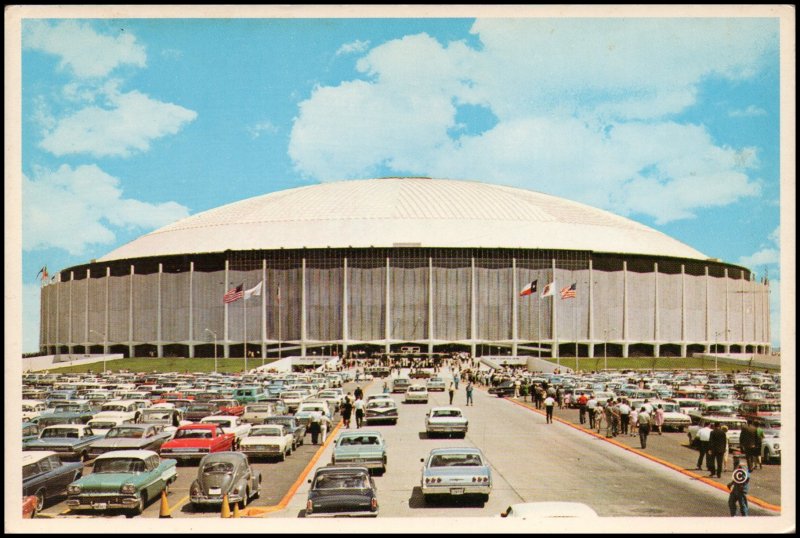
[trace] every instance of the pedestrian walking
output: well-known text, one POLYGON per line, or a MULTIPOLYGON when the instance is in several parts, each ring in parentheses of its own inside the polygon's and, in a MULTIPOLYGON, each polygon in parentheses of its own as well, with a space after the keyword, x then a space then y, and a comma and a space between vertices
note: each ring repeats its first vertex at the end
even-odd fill
POLYGON ((654 412, 654 419, 653 421, 654 425, 658 430, 658 434, 662 436, 662 428, 665 420, 664 411, 662 405, 658 404, 654 412))
POLYGON ((716 476, 717 478, 721 478, 724 454, 727 448, 727 437, 720 424, 715 424, 710 434, 709 447, 711 464, 710 465, 710 476, 716 476))
POLYGON ((749 510, 747 496, 749 489, 750 475, 747 466, 742 463, 734 472, 733 480, 727 484, 730 491, 728 503, 731 516, 735 517, 737 513, 737 505, 742 516, 749 516, 749 510))
POLYGON ((527 402, 527 399, 529 391, 529 386, 527 383, 523 383, 520 390, 524 402, 527 402))
POLYGON ((599 434, 603 426, 604 419, 605 415, 605 410, 603 406, 598 403, 594 409, 594 424, 596 428, 596 432, 599 434))
POLYGON ((708 455, 711 429, 707 423, 703 423, 701 428, 698 430, 697 435, 699 454, 696 466, 696 470, 701 470, 702 467, 703 460, 705 457, 707 469, 711 472, 711 464, 709 461, 708 455))
POLYGON ((453 382, 456 390, 458 389, 459 385, 459 376, 460 378, 458 371, 457 371, 453 378, 453 382))
POLYGON ((610 439, 613 435, 614 419, 613 401, 610 397, 604 406, 605 432, 605 437, 610 439))
POLYGON ((650 432, 650 428, 651 418, 645 407, 642 407, 639 412, 637 418, 638 428, 640 440, 640 444, 642 449, 646 449, 647 441, 648 436, 650 432))
POLYGON ((517 399, 519 398, 520 394, 521 383, 519 379, 515 379, 514 384, 514 398, 517 399))
POLYGON ((354 392, 354 394, 355 400, 362 399, 363 399, 363 392, 359 385, 357 386, 354 392))
POLYGON ((451 382, 448 389, 449 399, 449 404, 452 405, 455 392, 454 384, 455 383, 451 382))
POLYGON ((544 400, 544 404, 546 412, 546 423, 551 424, 553 421, 553 410, 556 402, 555 397, 549 396, 544 400))
POLYGON ((762 451, 764 435, 764 429, 760 426, 756 428, 756 432, 754 452, 754 470, 756 466, 760 469, 763 469, 762 456, 762 451))
POLYGON ((348 393, 343 402, 341 409, 343 424, 345 428, 350 428, 351 417, 353 409, 353 403, 350 397, 350 393, 348 393))
POLYGON ((563 399, 564 393, 563 388, 559 386, 556 391, 556 399, 560 410, 563 408, 563 399))
POLYGON ((321 432, 321 428, 320 419, 315 416, 312 420, 309 425, 309 431, 311 435, 312 444, 318 444, 319 436, 321 432))
POLYGON ((620 433, 623 435, 627 435, 629 430, 631 407, 624 398, 618 405, 618 410, 620 417, 620 433))
POLYGON ((589 426, 590 430, 595 428, 595 420, 596 416, 595 411, 597 407, 598 402, 594 395, 591 395, 587 400, 586 407, 587 415, 588 413, 589 426))
POLYGON ((579 419, 581 425, 585 424, 586 420, 586 416, 588 399, 585 394, 581 392, 577 400, 578 405, 579 409, 579 419))
POLYGON ((473 384, 471 380, 467 383, 465 390, 466 394, 466 405, 469 406, 473 405, 473 384))
POLYGON ((365 408, 365 404, 363 400, 359 398, 357 398, 354 404, 355 415, 356 421, 356 427, 361 428, 362 426, 365 408))
POLYGON ((756 454, 757 432, 756 427, 748 424, 741 428, 740 439, 740 447, 746 458, 748 473, 755 469, 756 454))
POLYGON ((629 435, 632 437, 636 436, 638 432, 638 415, 639 411, 635 408, 632 408, 629 417, 629 435))

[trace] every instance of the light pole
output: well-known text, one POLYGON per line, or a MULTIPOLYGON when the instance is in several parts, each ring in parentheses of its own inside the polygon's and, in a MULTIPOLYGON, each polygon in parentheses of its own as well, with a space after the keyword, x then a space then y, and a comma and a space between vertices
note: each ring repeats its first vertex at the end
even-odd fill
POLYGON ((217 337, 216 333, 207 328, 203 330, 208 332, 213 336, 214 340, 214 372, 217 373, 217 337))
POLYGON ((105 335, 95 330, 91 329, 88 331, 97 334, 103 338, 104 345, 103 354, 103 373, 105 373, 106 369, 106 357, 105 350, 106 344, 105 346, 106 339, 105 335))

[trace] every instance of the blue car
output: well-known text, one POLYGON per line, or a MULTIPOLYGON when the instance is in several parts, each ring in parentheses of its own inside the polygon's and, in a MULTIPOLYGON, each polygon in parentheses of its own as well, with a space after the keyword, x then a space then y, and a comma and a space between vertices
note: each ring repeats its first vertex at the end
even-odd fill
POLYGON ((63 462, 55 452, 49 451, 38 451, 36 452, 23 452, 22 457, 23 473, 23 497, 33 495, 37 497, 35 513, 39 513, 50 499, 65 495, 67 485, 82 477, 83 464, 79 462, 63 462))

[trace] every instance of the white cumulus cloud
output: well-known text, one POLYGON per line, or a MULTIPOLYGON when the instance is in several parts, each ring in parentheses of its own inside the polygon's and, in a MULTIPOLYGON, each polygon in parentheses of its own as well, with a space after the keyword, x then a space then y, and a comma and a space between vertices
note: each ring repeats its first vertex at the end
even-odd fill
POLYGON ((337 50, 336 54, 337 56, 345 54, 349 54, 362 52, 368 49, 369 45, 369 41, 356 40, 352 42, 344 44, 337 50))
POLYGON ((741 110, 741 109, 734 110, 729 113, 729 116, 734 117, 749 117, 762 116, 767 114, 766 110, 762 108, 751 105, 745 109, 741 110))
POLYGON ((748 174, 758 163, 758 148, 731 148, 718 145, 704 126, 676 122, 673 117, 696 103, 699 83, 711 76, 740 80, 757 73, 765 56, 777 47, 777 25, 769 21, 734 19, 514 19, 478 19, 472 29, 482 44, 474 49, 462 41, 442 43, 426 34, 407 36, 376 46, 355 63, 364 78, 316 88, 301 105, 290 136, 289 153, 299 173, 321 181, 371 176, 378 171, 499 182, 559 195, 625 214, 647 214, 660 223, 693 217, 698 210, 760 195, 761 185, 748 174), (460 106, 473 104, 486 110, 497 121, 481 130, 465 129, 460 106))
POLYGON ((74 168, 64 164, 56 170, 36 167, 33 178, 22 177, 22 232, 23 250, 28 251, 52 247, 62 249, 73 255, 81 255, 89 244, 112 244, 116 239, 114 228, 133 228, 148 231, 188 216, 188 209, 174 201, 152 204, 124 197, 118 179, 108 174, 95 165, 84 165, 74 168))
MULTIPOLYGON (((50 123, 55 125, 46 131, 40 146, 56 156, 84 153, 97 157, 115 156, 126 157, 134 153, 148 151, 152 140, 177 133, 184 125, 197 117, 197 113, 176 104, 161 102, 135 90, 127 93, 118 92, 115 84, 108 84, 102 92, 106 106, 91 105, 50 123)), ((70 87, 71 92, 78 90, 70 87)))
POLYGON ((22 44, 23 48, 60 56, 60 68, 71 70, 74 75, 81 78, 92 78, 105 77, 118 66, 128 64, 137 67, 144 67, 146 63, 145 47, 137 42, 135 36, 121 29, 117 36, 98 34, 89 23, 74 20, 52 23, 41 20, 24 21, 22 28, 22 44))

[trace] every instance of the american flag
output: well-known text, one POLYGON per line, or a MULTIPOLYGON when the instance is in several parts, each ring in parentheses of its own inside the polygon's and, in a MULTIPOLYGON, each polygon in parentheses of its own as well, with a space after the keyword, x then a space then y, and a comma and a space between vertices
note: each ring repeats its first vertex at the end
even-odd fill
POLYGON ((570 286, 562 288, 560 291, 561 297, 562 299, 575 298, 576 296, 576 283, 570 284, 570 286))
POLYGON ((223 297, 223 303, 231 303, 243 298, 244 293, 243 288, 243 283, 238 286, 230 289, 223 297))

